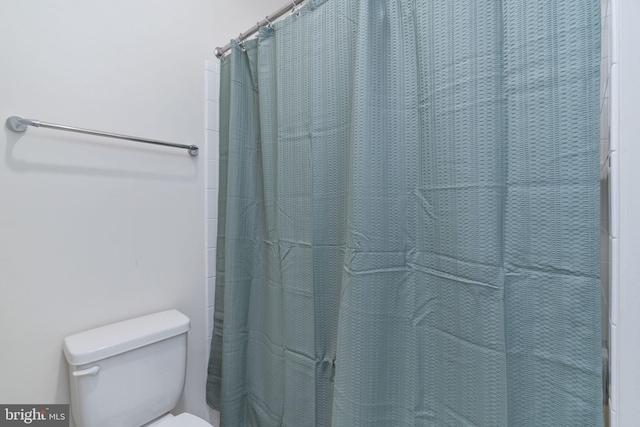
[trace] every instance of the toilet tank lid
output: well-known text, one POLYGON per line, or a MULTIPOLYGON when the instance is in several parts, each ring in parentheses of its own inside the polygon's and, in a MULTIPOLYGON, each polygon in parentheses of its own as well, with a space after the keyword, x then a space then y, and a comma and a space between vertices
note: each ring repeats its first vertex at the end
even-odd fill
POLYGON ((190 324, 189 318, 177 310, 169 310, 100 327, 69 336, 64 339, 63 349, 67 360, 71 365, 77 366, 98 361, 109 357, 185 333, 189 330, 190 324))

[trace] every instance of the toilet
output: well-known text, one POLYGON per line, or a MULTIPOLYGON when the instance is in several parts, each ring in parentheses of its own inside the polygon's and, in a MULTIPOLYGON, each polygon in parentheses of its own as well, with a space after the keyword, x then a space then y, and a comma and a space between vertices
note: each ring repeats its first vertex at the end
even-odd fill
POLYGON ((190 319, 176 310, 169 310, 97 328, 66 337, 63 345, 64 353, 69 364, 69 371, 71 398, 71 410, 76 427, 212 427, 204 420, 187 412, 175 416, 170 413, 176 405, 183 391, 185 380, 187 356, 187 333, 190 327, 190 319))

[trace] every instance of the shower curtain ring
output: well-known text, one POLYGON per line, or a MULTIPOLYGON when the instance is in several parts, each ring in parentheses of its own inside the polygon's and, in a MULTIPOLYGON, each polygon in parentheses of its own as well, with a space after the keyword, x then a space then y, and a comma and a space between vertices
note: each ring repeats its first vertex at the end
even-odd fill
POLYGON ((297 10, 297 6, 294 0, 291 0, 293 7, 292 6, 291 14, 296 14, 296 16, 299 16, 300 14, 301 13, 297 10))
POLYGON ((273 29, 271 21, 269 20, 269 16, 266 16, 265 19, 266 20, 268 24, 267 26, 271 29, 273 29))
POLYGON ((243 38, 242 33, 240 33, 237 39, 238 44, 244 52, 245 50, 246 52, 246 48, 244 43, 245 41, 243 38))

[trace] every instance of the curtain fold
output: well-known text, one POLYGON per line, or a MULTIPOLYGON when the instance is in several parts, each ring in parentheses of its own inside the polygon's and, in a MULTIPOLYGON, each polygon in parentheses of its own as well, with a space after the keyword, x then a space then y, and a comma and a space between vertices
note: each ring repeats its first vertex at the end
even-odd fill
POLYGON ((593 0, 566 2, 485 1, 310 1, 300 14, 260 30, 259 38, 240 46, 233 42, 230 56, 221 64, 220 187, 214 328, 207 384, 207 404, 221 411, 221 426, 347 426, 602 426, 599 252, 599 185, 598 128, 600 4, 593 0))

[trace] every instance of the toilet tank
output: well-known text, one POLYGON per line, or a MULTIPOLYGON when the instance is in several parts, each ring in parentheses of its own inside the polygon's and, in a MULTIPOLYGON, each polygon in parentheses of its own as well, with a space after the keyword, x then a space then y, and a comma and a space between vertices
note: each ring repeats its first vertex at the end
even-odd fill
POLYGON ((189 319, 177 310, 170 310, 100 327, 64 338, 63 349, 69 365, 71 400, 71 411, 78 427, 138 427, 170 411, 175 407, 184 387, 186 370, 187 348, 187 334, 190 324, 189 319))

